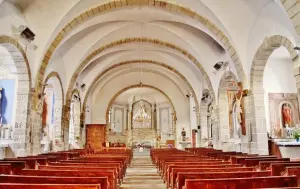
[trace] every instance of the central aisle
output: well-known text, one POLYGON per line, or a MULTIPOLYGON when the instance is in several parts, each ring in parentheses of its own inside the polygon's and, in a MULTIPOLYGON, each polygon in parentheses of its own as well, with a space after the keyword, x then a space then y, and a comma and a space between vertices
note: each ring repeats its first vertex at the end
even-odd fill
POLYGON ((159 189, 165 189, 166 187, 158 173, 156 167, 152 163, 150 156, 134 156, 132 160, 131 165, 127 168, 127 172, 120 189, 154 189, 152 188, 159 189))

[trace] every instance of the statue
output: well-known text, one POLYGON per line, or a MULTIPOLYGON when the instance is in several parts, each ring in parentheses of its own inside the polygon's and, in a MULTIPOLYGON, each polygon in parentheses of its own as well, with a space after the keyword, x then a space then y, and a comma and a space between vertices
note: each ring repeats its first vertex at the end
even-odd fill
POLYGON ((182 141, 186 141, 186 130, 185 132, 184 128, 182 128, 181 137, 182 135, 182 141))
POLYGON ((42 121, 42 126, 45 127, 46 127, 47 123, 48 108, 47 97, 46 95, 43 101, 43 106, 42 121))
POLYGON ((284 103, 282 107, 282 115, 283 127, 292 127, 292 111, 290 107, 289 107, 287 103, 284 103))
POLYGON ((233 135, 234 133, 234 138, 240 138, 240 134, 242 125, 242 116, 243 112, 241 106, 241 104, 242 94, 239 99, 236 94, 235 97, 235 103, 234 101, 233 106, 232 110, 233 110, 232 116, 234 128, 233 128, 234 130, 233 135))
POLYGON ((240 81, 238 84, 239 89, 237 93, 234 95, 233 102, 232 111, 233 129, 233 137, 236 138, 240 138, 240 135, 246 135, 246 127, 244 118, 243 105, 243 97, 247 96, 248 94, 248 90, 243 90, 242 88, 242 84, 240 81))

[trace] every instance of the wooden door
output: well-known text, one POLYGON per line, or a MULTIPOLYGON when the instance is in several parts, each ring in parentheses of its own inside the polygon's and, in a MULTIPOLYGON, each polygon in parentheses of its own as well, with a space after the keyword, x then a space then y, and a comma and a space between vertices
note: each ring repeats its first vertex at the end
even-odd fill
POLYGON ((90 144, 91 148, 95 149, 99 149, 102 148, 102 144, 105 142, 106 126, 105 124, 87 124, 86 127, 86 144, 90 144))

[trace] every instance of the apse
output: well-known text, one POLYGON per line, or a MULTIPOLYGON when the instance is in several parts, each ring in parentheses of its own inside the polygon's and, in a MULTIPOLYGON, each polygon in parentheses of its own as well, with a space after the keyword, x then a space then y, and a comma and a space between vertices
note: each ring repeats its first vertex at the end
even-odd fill
POLYGON ((108 140, 112 143, 124 143, 126 146, 133 147, 138 143, 142 143, 154 147, 162 146, 173 141, 173 146, 175 143, 175 122, 174 120, 175 114, 172 102, 157 90, 149 88, 134 88, 123 92, 117 97, 109 108, 108 122, 109 130, 108 140))

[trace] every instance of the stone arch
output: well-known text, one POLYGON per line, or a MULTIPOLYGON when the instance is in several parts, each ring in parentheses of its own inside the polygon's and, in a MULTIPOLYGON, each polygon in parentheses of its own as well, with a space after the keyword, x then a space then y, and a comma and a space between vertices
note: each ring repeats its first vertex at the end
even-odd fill
MULTIPOLYGON (((110 12, 116 9, 124 8, 132 6, 146 6, 163 9, 177 14, 181 14, 190 18, 192 18, 198 21, 206 27, 220 42, 228 52, 236 68, 240 80, 242 81, 246 80, 245 74, 238 54, 234 47, 230 42, 228 38, 218 26, 213 23, 207 18, 205 16, 201 15, 190 9, 174 3, 158 0, 151 1, 112 1, 90 9, 84 12, 69 22, 56 36, 47 50, 43 57, 36 79, 37 84, 42 80, 48 64, 52 56, 56 49, 67 35, 73 31, 77 27, 83 23, 87 20, 95 16, 108 12, 110 12)), ((36 90, 39 91, 40 86, 36 84, 36 90)), ((112 43, 110 45, 114 46, 116 44, 112 43)), ((98 52, 93 52, 91 56, 98 52)), ((170 45, 174 48, 176 46, 170 45)), ((189 53, 185 51, 186 55, 189 53)))
MULTIPOLYGON (((280 47, 285 47, 288 51, 294 64, 294 76, 296 79, 296 81, 299 81, 300 70, 299 65, 299 58, 297 53, 294 49, 294 46, 290 40, 283 36, 276 35, 265 38, 265 39, 258 49, 254 57, 252 64, 250 79, 251 94, 248 98, 253 103, 249 103, 249 107, 247 108, 251 110, 251 117, 248 121, 251 126, 251 139, 254 144, 255 145, 251 148, 257 150, 252 152, 253 153, 268 154, 267 136, 266 121, 265 114, 264 99, 263 76, 265 67, 268 59, 273 52, 280 47)), ((299 94, 299 88, 298 91, 299 94)))
MULTIPOLYGON (((175 136, 175 145, 177 140, 176 135, 176 124, 177 116, 175 107, 173 103, 168 95, 158 88, 151 85, 140 84, 136 84, 124 88, 116 93, 112 98, 108 104, 107 108, 106 109, 106 122, 108 122, 109 118, 109 112, 110 108, 113 104, 117 97, 126 91, 131 89, 138 88, 149 88, 157 91, 163 95, 163 96, 167 98, 171 105, 172 109, 172 110, 174 113, 173 121, 174 125, 173 124, 175 136)), ((109 128, 107 126, 107 132, 109 128)))
POLYGON ((219 126, 218 130, 219 136, 219 141, 224 144, 222 144, 222 149, 232 151, 232 150, 237 151, 241 150, 235 148, 234 144, 230 143, 228 139, 233 138, 233 120, 231 116, 232 115, 230 112, 232 108, 232 104, 231 103, 235 94, 237 93, 238 87, 238 81, 236 76, 230 71, 226 71, 221 78, 219 85, 218 96, 219 119, 219 126))
POLYGON ((298 7, 300 5, 300 1, 298 0, 281 0, 281 2, 283 5, 283 6, 292 22, 298 35, 300 35, 300 29, 299 14, 300 10, 297 8, 294 7, 298 7))
MULTIPOLYGON (((17 71, 18 81, 17 96, 15 97, 16 101, 16 106, 15 125, 12 125, 12 130, 14 131, 14 135, 12 136, 14 140, 14 145, 11 146, 14 156, 24 156, 30 152, 30 141, 32 136, 38 134, 30 128, 31 124, 30 113, 30 102, 32 97, 31 94, 32 81, 31 78, 31 72, 28 60, 25 52, 19 42, 11 37, 2 35, 0 38, 0 46, 4 47, 10 54, 12 58, 15 65, 17 71), (25 137, 29 135, 31 137, 25 137)), ((6 70, 4 65, 0 65, 1 66, 0 71, 4 74, 9 74, 4 72, 6 70)))
MULTIPOLYGON (((48 85, 48 82, 52 82, 53 86, 55 100, 54 98, 54 117, 55 123, 54 121, 53 136, 53 150, 56 151, 62 150, 63 134, 62 118, 64 99, 64 91, 61 78, 57 72, 51 72, 46 78, 44 82, 44 86, 48 85)), ((44 91, 43 90, 43 93, 44 95, 44 91)), ((44 88, 45 91, 45 86, 44 88)))
MULTIPOLYGON (((162 62, 159 62, 151 60, 133 60, 129 61, 126 61, 115 64, 106 69, 102 72, 96 77, 88 88, 87 92, 86 92, 82 106, 82 113, 84 114, 88 97, 93 87, 101 77, 111 70, 117 67, 130 64, 138 64, 141 62, 145 63, 150 64, 158 65, 168 69, 173 72, 177 75, 182 79, 184 80, 184 81, 187 85, 193 96, 196 96, 196 94, 190 83, 188 81, 179 71, 172 67, 162 62)), ((199 103, 197 98, 194 98, 197 112, 201 111, 200 110, 199 107, 199 103)), ((84 122, 85 115, 82 115, 82 122, 84 122)))

